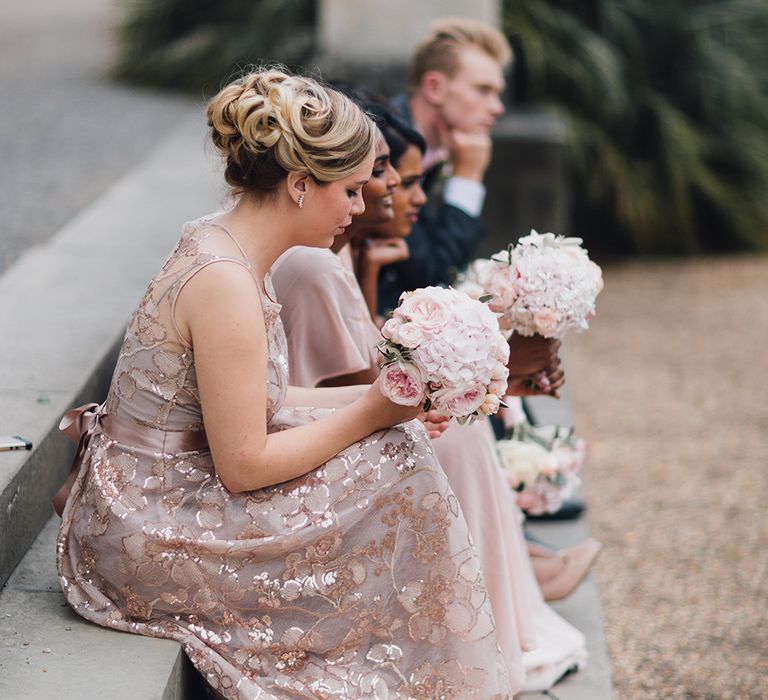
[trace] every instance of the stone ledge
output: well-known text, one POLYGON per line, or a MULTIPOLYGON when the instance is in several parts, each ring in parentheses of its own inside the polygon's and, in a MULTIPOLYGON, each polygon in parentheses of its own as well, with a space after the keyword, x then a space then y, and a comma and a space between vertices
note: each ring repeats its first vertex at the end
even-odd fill
POLYGON ((147 158, 74 219, 46 244, 31 250, 0 277, 0 313, 5 329, 0 347, 0 433, 20 434, 34 442, 33 452, 0 452, 0 586, 8 577, 51 513, 50 499, 68 471, 73 449, 56 428, 61 415, 74 404, 103 400, 125 324, 147 284, 178 237, 183 222, 214 210, 221 179, 203 151, 205 125, 199 108, 190 108, 189 114, 147 158))
MULTIPOLYGON (((602 611, 598 591, 591 572, 581 585, 567 598, 551 605, 554 610, 583 633, 586 637, 588 656, 586 668, 567 677, 553 688, 550 695, 538 693, 524 693, 521 700, 535 700, 555 697, 559 700, 614 700, 611 668, 604 637, 602 611)), ((572 546, 590 535, 587 519, 583 516, 571 521, 549 521, 531 522, 525 526, 535 537, 545 543, 560 548, 572 546)))
POLYGON ((143 637, 99 627, 84 620, 70 609, 60 590, 55 569, 55 540, 59 519, 54 516, 49 521, 0 594, 0 626, 3 630, 0 640, 0 697, 9 700, 46 700, 56 698, 77 698, 81 700, 172 700, 203 698, 202 681, 194 670, 177 642, 143 637))
MULTIPOLYGON (((550 694, 536 693, 524 693, 521 700, 614 700, 612 674, 604 633, 601 604, 594 576, 591 572, 578 588, 567 598, 552 604, 552 608, 584 634, 586 638, 588 655, 587 667, 567 677, 553 688, 550 694)), ((532 535, 546 544, 559 548, 565 548, 576 544, 591 535, 587 513, 576 519, 561 521, 529 521, 525 527, 532 535)), ((572 416, 569 384, 563 387, 561 400, 544 397, 527 398, 528 407, 537 423, 555 425, 575 425, 578 431, 578 420, 572 416)), ((567 343, 561 353, 567 365, 567 343)))

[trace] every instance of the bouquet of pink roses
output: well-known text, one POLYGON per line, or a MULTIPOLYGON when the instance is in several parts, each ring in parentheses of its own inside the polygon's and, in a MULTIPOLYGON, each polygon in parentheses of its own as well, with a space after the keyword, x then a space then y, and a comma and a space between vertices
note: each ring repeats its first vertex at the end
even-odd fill
POLYGON ((463 421, 477 415, 487 416, 496 413, 506 392, 508 345, 499 328, 497 316, 485 304, 451 288, 428 287, 403 294, 397 307, 382 328, 383 341, 377 346, 384 357, 381 375, 381 391, 396 404, 415 406, 421 404, 424 410, 434 409, 463 421))
POLYGON ((508 432, 507 439, 497 441, 497 448, 510 485, 515 490, 519 507, 533 515, 556 512, 580 483, 579 473, 584 460, 585 444, 583 440, 574 436, 573 429, 556 426, 532 426, 526 420, 517 424, 508 432))
POLYGON ((487 296, 491 310, 500 313, 500 327, 509 336, 513 332, 526 336, 538 334, 547 338, 561 338, 570 329, 586 329, 590 318, 594 315, 596 298, 603 286, 601 268, 591 261, 579 238, 567 238, 550 233, 539 234, 533 229, 530 235, 520 238, 517 244, 487 259, 478 259, 471 264, 458 288, 474 297, 482 299, 487 296))

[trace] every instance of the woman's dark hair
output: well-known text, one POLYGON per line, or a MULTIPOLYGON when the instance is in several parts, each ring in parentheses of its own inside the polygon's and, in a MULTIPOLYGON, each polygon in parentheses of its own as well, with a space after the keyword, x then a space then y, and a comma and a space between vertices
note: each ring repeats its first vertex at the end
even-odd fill
POLYGON ((426 141, 420 133, 408 125, 404 117, 387 103, 386 99, 369 91, 365 88, 340 81, 333 83, 334 88, 351 98, 367 113, 371 116, 383 135, 390 149, 390 160, 396 168, 402 156, 410 145, 415 145, 423 155, 426 151, 426 141))
POLYGON ((390 160, 394 167, 398 166, 401 158, 410 145, 415 145, 423 155, 426 150, 426 143, 422 135, 414 129, 408 126, 402 117, 388 105, 372 104, 364 104, 365 110, 374 117, 375 121, 381 130, 390 149, 390 160))

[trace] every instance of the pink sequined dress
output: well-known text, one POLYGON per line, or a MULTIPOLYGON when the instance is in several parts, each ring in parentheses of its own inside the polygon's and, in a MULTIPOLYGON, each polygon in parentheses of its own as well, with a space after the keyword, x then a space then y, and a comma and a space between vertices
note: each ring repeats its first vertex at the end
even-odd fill
MULTIPOLYGON (((234 495, 217 478, 207 447, 193 444, 204 434, 193 353, 176 330, 172 312, 180 289, 198 271, 209 264, 249 265, 233 238, 213 220, 203 219, 186 226, 179 243, 131 317, 106 403, 90 415, 77 478, 67 501, 58 538, 57 563, 63 590, 70 605, 85 619, 119 630, 178 640, 218 697, 243 699, 324 698, 507 698, 512 695, 478 561, 459 507, 420 424, 415 421, 370 435, 303 477, 270 488, 234 495)), ((262 295, 268 342, 268 430, 276 431, 317 419, 325 411, 282 407, 287 381, 286 341, 270 284, 266 279, 262 295)))
MULTIPOLYGON (((503 474, 495 447, 495 440, 489 421, 477 421, 464 427, 455 422, 432 445, 459 501, 479 556, 497 627, 497 636, 515 690, 547 690, 570 668, 582 666, 586 658, 586 643, 582 634, 546 605, 535 578, 522 529, 522 516, 503 474)), ((286 252, 273 267, 272 278, 282 305, 281 310, 288 338, 288 353, 291 372, 303 386, 314 386, 324 379, 347 375, 369 367, 377 361, 375 346, 382 337, 373 323, 354 274, 348 245, 337 255, 326 249, 294 248, 286 252)))

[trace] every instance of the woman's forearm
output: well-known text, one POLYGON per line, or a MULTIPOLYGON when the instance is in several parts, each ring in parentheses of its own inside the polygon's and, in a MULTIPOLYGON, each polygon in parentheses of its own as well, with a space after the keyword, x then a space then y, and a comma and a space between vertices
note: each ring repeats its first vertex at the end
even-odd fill
POLYGON ((243 454, 239 464, 230 463, 226 480, 219 474, 229 491, 238 492, 254 490, 285 482, 303 475, 320 466, 344 449, 374 432, 384 428, 393 421, 382 415, 371 402, 362 399, 336 410, 330 415, 319 420, 286 430, 269 434, 255 459, 243 454))
POLYGON ((308 406, 322 408, 338 408, 347 406, 361 397, 370 386, 363 384, 347 386, 321 387, 314 388, 289 386, 284 404, 288 406, 308 406))

